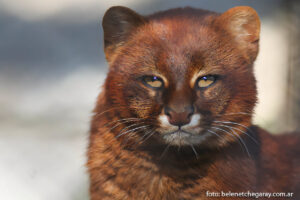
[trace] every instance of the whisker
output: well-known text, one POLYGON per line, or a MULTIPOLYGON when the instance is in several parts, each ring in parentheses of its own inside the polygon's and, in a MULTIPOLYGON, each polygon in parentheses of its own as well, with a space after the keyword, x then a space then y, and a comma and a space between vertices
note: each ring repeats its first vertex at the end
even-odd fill
POLYGON ((136 118, 123 118, 125 119, 120 119, 110 122, 109 122, 105 124, 104 123, 104 127, 109 126, 111 124, 122 121, 126 121, 124 123, 131 121, 139 121, 144 119, 136 118))
POLYGON ((142 123, 136 123, 125 127, 118 133, 122 134, 123 132, 123 131, 127 130, 132 127, 137 126, 144 124, 144 122, 140 122, 142 123))
MULTIPOLYGON (((228 124, 232 124, 241 126, 245 128, 251 133, 254 135, 255 135, 248 127, 242 124, 236 122, 226 121, 213 121, 217 123, 228 124)), ((246 135, 250 138, 257 144, 259 144, 258 141, 246 132, 241 130, 241 129, 234 127, 230 127, 236 130, 240 131, 246 135)))
POLYGON ((149 130, 145 133, 144 134, 141 138, 140 138, 138 142, 142 141, 144 138, 154 130, 154 128, 149 130))
POLYGON ((104 112, 98 113, 94 116, 96 116, 98 117, 106 113, 115 109, 122 108, 127 108, 127 106, 119 106, 117 107, 113 107, 103 111, 104 112))
POLYGON ((153 134, 155 134, 156 131, 154 130, 150 133, 149 134, 141 143, 142 144, 148 140, 153 134))
POLYGON ((179 134, 179 136, 180 142, 177 149, 178 153, 180 151, 182 139, 182 135, 180 131, 179 134))
MULTIPOLYGON (((214 128, 214 129, 222 131, 228 134, 234 138, 235 140, 235 137, 231 132, 227 131, 224 129, 213 126, 212 128, 214 128)), ((243 150, 242 142, 241 144, 240 140, 238 140, 239 144, 243 150)))
POLYGON ((120 138, 119 137, 126 134, 127 133, 132 132, 139 129, 145 128, 151 126, 149 125, 144 125, 146 126, 142 126, 134 128, 124 132, 117 135, 116 138, 120 138))
MULTIPOLYGON (((247 153, 250 158, 251 156, 247 147, 244 141, 240 136, 240 135, 235 132, 232 128, 233 127, 222 125, 217 125, 220 126, 225 127, 230 129, 232 132, 239 140, 243 145, 244 146, 247 153)), ((233 135, 231 133, 225 130, 221 129, 219 130, 223 130, 225 132, 231 134, 229 135, 233 135)), ((215 128, 216 130, 216 127, 215 128)))
POLYGON ((123 122, 117 122, 117 124, 116 124, 108 130, 105 132, 105 134, 111 131, 119 126, 124 124, 130 121, 125 121, 123 122))
POLYGON ((259 113, 252 113, 242 112, 239 112, 235 113, 230 113, 220 114, 216 116, 220 116, 235 115, 246 115, 255 117, 264 122, 266 122, 264 118, 261 116, 257 114, 259 113))
POLYGON ((193 144, 190 144, 191 147, 196 157, 197 160, 198 158, 198 154, 196 150, 197 149, 195 149, 193 144))
POLYGON ((151 133, 154 129, 149 129, 151 130, 146 131, 140 139, 135 142, 135 146, 136 145, 142 141, 147 135, 151 133))
MULTIPOLYGON (((126 145, 130 137, 132 137, 133 132, 134 133, 137 133, 144 130, 146 128, 142 128, 136 131, 129 130, 131 131, 126 135, 129 137, 126 137, 123 143, 125 144, 123 145, 126 145)), ((135 142, 135 146, 137 143, 139 142, 135 142)))
POLYGON ((162 153, 160 157, 158 158, 161 159, 162 159, 165 154, 166 154, 168 150, 171 145, 171 143, 169 143, 162 153))
POLYGON ((237 113, 232 113, 220 114, 216 116, 232 115, 247 115, 251 116, 252 114, 253 113, 239 112, 235 112, 237 113))
POLYGON ((209 132, 215 135, 220 138, 223 138, 221 136, 213 131, 209 130, 206 130, 209 132))
POLYGON ((112 127, 103 134, 105 134, 111 131, 121 125, 127 123, 125 122, 121 122, 123 123, 118 123, 112 127))

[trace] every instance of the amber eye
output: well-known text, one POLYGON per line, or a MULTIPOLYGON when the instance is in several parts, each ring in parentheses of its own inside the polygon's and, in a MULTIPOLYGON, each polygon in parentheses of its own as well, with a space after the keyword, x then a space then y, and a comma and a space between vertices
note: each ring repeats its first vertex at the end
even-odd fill
POLYGON ((215 82, 216 80, 216 76, 211 75, 207 75, 207 76, 200 77, 197 81, 197 83, 196 84, 198 88, 204 88, 209 86, 215 82))
POLYGON ((154 89, 161 89, 163 87, 163 83, 162 79, 156 76, 145 76, 143 79, 143 81, 145 85, 154 89))

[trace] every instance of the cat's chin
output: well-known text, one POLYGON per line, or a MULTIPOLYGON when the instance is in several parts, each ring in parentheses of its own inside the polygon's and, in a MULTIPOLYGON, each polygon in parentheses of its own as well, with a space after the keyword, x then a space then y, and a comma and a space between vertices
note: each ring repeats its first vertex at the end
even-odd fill
POLYGON ((198 145, 206 141, 209 136, 209 134, 208 133, 200 134, 196 134, 181 130, 177 130, 169 133, 165 133, 163 136, 164 141, 168 144, 176 146, 194 145, 198 145))

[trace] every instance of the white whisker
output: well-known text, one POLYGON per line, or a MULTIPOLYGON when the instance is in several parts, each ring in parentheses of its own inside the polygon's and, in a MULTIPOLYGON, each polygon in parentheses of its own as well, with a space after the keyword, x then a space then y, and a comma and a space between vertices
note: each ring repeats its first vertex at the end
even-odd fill
MULTIPOLYGON (((236 138, 232 133, 221 128, 215 127, 211 127, 213 128, 224 132, 228 134, 234 138, 235 140, 236 138)), ((239 145, 240 143, 241 148, 243 148, 242 144, 238 139, 239 145)))
POLYGON ((104 112, 98 113, 95 115, 98 117, 110 111, 120 108, 127 108, 127 106, 119 106, 117 107, 113 107, 103 111, 104 112))
POLYGON ((230 113, 220 114, 217 116, 231 115, 247 115, 251 116, 253 114, 251 113, 241 112, 238 112, 234 113, 230 113))
MULTIPOLYGON (((228 124, 232 124, 241 126, 248 130, 250 133, 254 134, 248 127, 242 124, 236 122, 226 121, 213 121, 217 123, 228 124)), ((258 144, 258 141, 246 132, 241 130, 241 129, 234 127, 231 126, 231 128, 235 129, 236 130, 240 131, 246 135, 250 138, 257 144, 258 144)))
POLYGON ((215 135, 220 138, 223 138, 221 136, 213 131, 209 130, 206 130, 209 132, 215 135))
POLYGON ((147 141, 156 131, 154 130, 151 132, 150 132, 148 136, 142 141, 141 140, 141 144, 147 141))
POLYGON ((169 143, 162 153, 160 157, 158 158, 161 159, 162 159, 165 154, 166 154, 168 150, 171 145, 171 143, 169 143))
POLYGON ((196 157, 197 160, 198 158, 198 154, 196 150, 193 145, 194 144, 190 144, 191 147, 196 157))
POLYGON ((125 119, 120 119, 110 122, 109 122, 105 124, 104 123, 104 127, 108 126, 114 123, 126 121, 124 123, 131 121, 139 121, 144 119, 136 118, 123 118, 125 119))
POLYGON ((150 126, 151 125, 146 125, 144 126, 137 127, 133 129, 131 129, 129 130, 124 132, 117 135, 116 138, 120 138, 119 137, 126 134, 127 133, 132 132, 139 129, 145 128, 150 126))
MULTIPOLYGON (((230 129, 232 132, 239 140, 243 145, 244 146, 247 153, 249 157, 251 157, 250 154, 250 153, 244 141, 240 136, 240 135, 233 130, 232 127, 224 125, 217 125, 220 126, 225 127, 230 129)), ((225 130, 221 129, 222 130, 225 132, 230 134, 231 136, 230 132, 229 132, 225 130)), ((216 127, 215 128, 216 130, 216 127)))

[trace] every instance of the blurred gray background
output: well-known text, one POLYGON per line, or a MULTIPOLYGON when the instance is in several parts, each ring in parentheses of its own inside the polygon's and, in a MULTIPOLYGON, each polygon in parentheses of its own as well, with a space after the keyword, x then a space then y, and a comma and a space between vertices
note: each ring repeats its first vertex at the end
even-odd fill
POLYGON ((299 54, 299 19, 300 7, 298 1, 288 0, 224 0, 129 0, 125 1, 117 0, 106 1, 102 0, 48 0, 44 1, 32 0, 19 1, 15 0, 0 0, 0 184, 0 199, 11 200, 83 200, 88 199, 88 178, 85 167, 89 122, 96 98, 107 71, 107 64, 104 58, 102 38, 101 19, 104 13, 110 6, 121 5, 129 7, 142 14, 150 14, 156 11, 177 7, 190 6, 223 12, 232 7, 240 5, 249 5, 256 9, 262 19, 261 44, 260 53, 255 65, 255 71, 258 79, 259 99, 254 122, 275 133, 299 129, 299 98, 300 89, 299 54))

